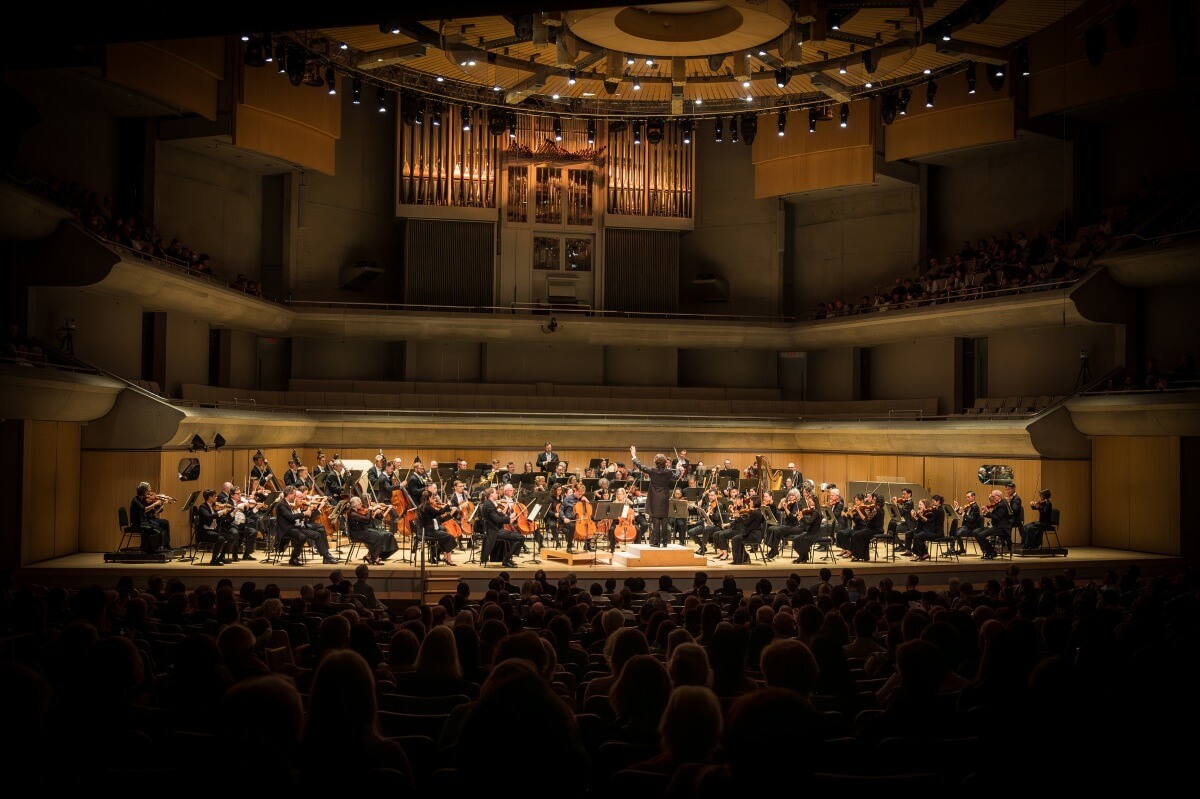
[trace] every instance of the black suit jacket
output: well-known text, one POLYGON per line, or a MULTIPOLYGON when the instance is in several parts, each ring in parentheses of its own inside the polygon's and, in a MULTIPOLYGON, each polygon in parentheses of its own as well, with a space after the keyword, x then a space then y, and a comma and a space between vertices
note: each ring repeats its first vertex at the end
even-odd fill
POLYGON ((544 451, 537 456, 535 466, 543 472, 553 472, 556 468, 559 458, 558 454, 552 451, 548 453, 544 451))
POLYGON ((646 511, 651 517, 664 518, 668 516, 670 495, 672 487, 680 477, 680 471, 665 467, 647 467, 634 457, 633 462, 638 469, 649 477, 649 487, 646 504, 646 511))
POLYGON ((485 533, 498 533, 508 522, 508 516, 500 512, 495 503, 491 500, 485 500, 480 509, 479 514, 482 518, 484 526, 485 533))

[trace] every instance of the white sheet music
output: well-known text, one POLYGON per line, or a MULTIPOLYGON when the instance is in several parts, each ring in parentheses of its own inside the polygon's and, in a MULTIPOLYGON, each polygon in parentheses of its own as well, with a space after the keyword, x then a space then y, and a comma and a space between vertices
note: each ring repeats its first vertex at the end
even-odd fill
POLYGON ((533 504, 529 509, 527 515, 528 520, 532 522, 537 520, 537 517, 543 507, 539 504, 533 504))

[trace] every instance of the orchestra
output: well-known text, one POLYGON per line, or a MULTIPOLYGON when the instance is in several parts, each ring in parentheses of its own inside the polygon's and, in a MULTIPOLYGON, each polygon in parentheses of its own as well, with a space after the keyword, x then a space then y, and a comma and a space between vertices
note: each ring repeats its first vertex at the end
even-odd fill
MULTIPOLYGON (((1040 489, 1030 507, 1038 512, 1038 521, 1025 525, 1022 502, 1013 483, 995 487, 981 504, 972 490, 950 505, 938 493, 917 501, 908 486, 887 501, 877 493, 861 491, 848 503, 837 485, 806 481, 794 462, 777 471, 761 456, 741 471, 758 479, 727 481, 721 469, 688 461, 686 449, 656 456, 653 465, 642 463, 630 447, 631 468, 610 458, 593 458, 585 470, 569 466, 548 444, 535 461, 524 461, 524 473, 496 458, 471 467, 463 457, 446 461, 454 466, 436 473, 416 456, 406 471, 401 457, 388 458, 381 447, 370 462, 358 461, 352 471, 336 453, 330 460, 318 449, 315 480, 293 449, 282 481, 259 449, 243 488, 228 480, 218 490, 195 491, 191 519, 195 542, 212 543, 211 565, 254 559, 257 540, 281 553, 291 544, 290 565, 301 565, 304 546, 311 545, 326 565, 340 562, 333 553, 345 539, 364 546, 363 562, 378 566, 408 543, 415 558, 418 538, 437 546, 429 554, 434 563, 452 564, 455 549, 472 549, 482 565, 497 562, 512 568, 530 539, 541 549, 543 534, 567 552, 592 551, 598 541, 607 540, 609 554, 620 544, 695 545, 694 555, 741 565, 749 563, 749 553, 760 544, 763 562, 775 560, 784 546, 791 542, 797 564, 811 562, 814 547, 858 563, 871 560, 873 539, 890 537, 917 562, 931 559, 930 541, 950 536, 950 551, 962 556, 967 535, 975 539, 984 561, 997 558, 996 544, 1012 548, 1014 530, 1027 550, 1040 547, 1042 532, 1051 527, 1054 509, 1049 491, 1040 489)), ((178 555, 170 546, 170 526, 160 513, 173 500, 142 483, 130 505, 131 524, 143 532, 143 547, 178 555)))

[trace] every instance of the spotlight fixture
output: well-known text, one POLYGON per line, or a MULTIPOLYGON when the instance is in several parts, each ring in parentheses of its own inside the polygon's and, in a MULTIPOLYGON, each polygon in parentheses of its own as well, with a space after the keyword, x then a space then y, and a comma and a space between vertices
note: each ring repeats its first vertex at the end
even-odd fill
POLYGON ((568 81, 568 85, 575 85, 577 80, 575 67, 569 70, 568 81))
POLYGON ((898 99, 895 92, 890 91, 884 93, 880 99, 880 111, 882 123, 886 126, 892 124, 896 119, 898 99))
POLYGON ((440 127, 443 110, 440 103, 432 103, 429 112, 431 125, 435 127, 440 127))
POLYGON ((645 65, 651 68, 654 64, 653 60, 649 58, 648 57, 645 61, 645 65))
POLYGON ((923 70, 923 74, 928 75, 932 74, 931 73, 931 69, 930 68, 926 68, 923 70))
POLYGON ((665 125, 662 119, 652 119, 647 122, 646 129, 646 137, 649 144, 654 145, 658 145, 662 143, 665 137, 665 125))
POLYGON ((839 74, 847 74, 847 62, 844 58, 840 63, 839 70, 839 74))
POLYGON ((251 38, 250 34, 244 33, 242 34, 241 34, 240 38, 242 42, 249 42, 251 38))
POLYGON ((596 129, 594 119, 588 119, 587 124, 587 142, 590 146, 595 143, 596 129))
POLYGON ((509 139, 516 139, 517 135, 517 118, 515 112, 513 112, 508 115, 507 120, 509 139))
POLYGON ((910 101, 912 92, 908 87, 904 87, 900 91, 897 97, 897 113, 902 116, 907 115, 907 108, 910 101))
POLYGON ((744 143, 748 146, 752 145, 755 139, 757 130, 757 115, 753 113, 747 112, 741 116, 741 130, 744 143))
POLYGON ((287 72, 287 68, 286 45, 282 39, 274 46, 274 59, 278 73, 283 74, 287 72))
POLYGON ((470 109, 464 105, 460 114, 462 125, 462 130, 469 132, 471 129, 471 122, 470 109))
POLYGON ((305 79, 306 59, 302 51, 293 46, 287 48, 286 55, 286 71, 290 84, 297 87, 302 85, 305 79))
POLYGON ((192 438, 188 450, 190 452, 202 451, 207 453, 208 447, 207 445, 199 434, 195 434, 192 438))
POLYGON ((1002 89, 1006 78, 1007 65, 1001 64, 994 67, 988 71, 988 82, 991 88, 995 91, 1002 89))
POLYGON ((751 82, 748 80, 746 80, 742 82, 742 87, 744 88, 748 88, 751 86, 751 82))
POLYGON ((267 33, 262 36, 263 48, 263 57, 265 62, 269 63, 274 60, 274 38, 271 33, 267 33))
POLYGON ((631 66, 635 64, 636 61, 634 57, 630 56, 627 56, 627 65, 631 66))
POLYGON ((640 79, 638 77, 634 77, 633 82, 633 87, 632 87, 634 91, 640 91, 641 87, 640 83, 640 79))
POLYGON ((413 122, 414 125, 423 125, 427 110, 427 103, 424 96, 417 98, 414 104, 415 108, 415 116, 413 122))
POLYGON ((698 97, 693 101, 694 105, 699 105, 703 104, 703 99, 699 97, 698 97))
POLYGON ((927 85, 926 101, 925 106, 927 108, 933 108, 937 90, 937 83, 932 78, 928 80, 927 85))
POLYGON ((214 450, 219 450, 226 445, 226 441, 221 434, 217 433, 214 438, 213 445, 214 450))
POLYGON ((337 95, 336 80, 336 72, 332 66, 327 66, 325 72, 325 80, 328 92, 329 95, 337 95))
POLYGON ((339 49, 343 51, 345 51, 349 49, 349 45, 345 42, 341 42, 339 45, 339 49))
POLYGON ((715 142, 720 143, 723 141, 723 126, 721 118, 717 118, 715 122, 715 142))
POLYGON ((840 109, 840 128, 847 128, 850 112, 850 107, 848 103, 842 103, 840 109))
POLYGON ((440 75, 439 75, 435 77, 435 81, 439 83, 444 82, 444 77, 440 75))
POLYGON ((810 108, 808 113, 809 129, 809 133, 812 134, 816 132, 817 124, 816 110, 810 108))
POLYGON ((730 118, 731 130, 731 141, 736 144, 739 140, 739 121, 737 115, 730 118))
POLYGON ((377 88, 377 105, 379 113, 386 113, 387 111, 386 95, 383 88, 377 88))
POLYGON ((635 121, 633 124, 633 143, 639 146, 642 142, 642 125, 641 121, 635 121))
POLYGON ((968 65, 965 73, 967 86, 967 94, 975 94, 977 87, 977 66, 975 62, 970 62, 968 65))
POLYGON ((942 34, 942 41, 946 42, 951 41, 951 35, 948 31, 942 34))
POLYGON ((784 67, 774 71, 777 87, 782 89, 787 85, 790 79, 790 76, 788 68, 784 67))
POLYGON ((263 43, 261 39, 257 37, 250 37, 246 42, 243 55, 243 62, 246 66, 256 68, 265 66, 266 60, 263 51, 263 43))
POLYGON ((685 145, 691 145, 694 126, 692 120, 686 119, 681 123, 680 127, 682 138, 682 143, 685 145))
POLYGON ((562 124, 560 119, 556 117, 553 122, 553 132, 555 141, 561 142, 563 137, 562 134, 562 124))
POLYGON ((778 113, 777 127, 778 131, 778 136, 782 137, 785 136, 787 120, 787 109, 780 109, 778 113))
POLYGON ((559 100, 561 96, 557 93, 555 93, 551 95, 551 96, 553 100, 559 100))
POLYGON ((1023 44, 1017 48, 1017 62, 1019 73, 1022 77, 1027 77, 1031 74, 1029 62, 1029 55, 1027 45, 1023 44))
POLYGON ((488 120, 488 132, 492 137, 502 136, 506 132, 507 126, 505 116, 502 112, 494 110, 489 113, 488 120))
POLYGON ((864 88, 869 89, 873 88, 873 82, 868 80, 864 85, 864 88))
POLYGON ((352 103, 356 105, 361 104, 361 97, 362 83, 361 78, 355 77, 352 84, 352 103))

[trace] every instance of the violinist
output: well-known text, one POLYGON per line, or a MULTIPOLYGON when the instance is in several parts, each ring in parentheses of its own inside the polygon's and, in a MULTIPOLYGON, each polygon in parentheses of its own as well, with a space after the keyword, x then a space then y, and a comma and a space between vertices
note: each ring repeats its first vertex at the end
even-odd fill
POLYGON ((922 500, 914 513, 914 517, 919 524, 913 537, 913 544, 914 560, 922 561, 930 559, 928 544, 930 540, 944 537, 945 512, 943 496, 934 493, 928 500, 922 500))
POLYGON ((435 542, 441 550, 441 560, 447 565, 455 565, 452 554, 457 545, 456 539, 443 528, 441 523, 458 513, 458 509, 443 502, 439 496, 436 486, 427 486, 422 493, 420 505, 418 509, 418 524, 423 541, 435 542))
POLYGON ((351 497, 347 507, 348 536, 351 541, 363 544, 368 551, 363 560, 369 564, 379 565, 398 550, 394 535, 378 526, 377 522, 384 513, 391 510, 391 506, 382 504, 371 506, 364 506, 362 499, 358 497, 351 497))
POLYGON ((310 503, 305 507, 296 488, 292 486, 285 489, 283 493, 283 501, 279 503, 277 510, 277 519, 282 541, 292 541, 293 547, 289 565, 300 566, 304 543, 311 543, 326 564, 335 564, 339 561, 331 555, 325 529, 313 518, 319 511, 317 503, 310 503))
POLYGON ((1038 511, 1039 519, 1024 526, 1022 537, 1023 548, 1027 551, 1040 549, 1043 532, 1052 527, 1053 507, 1051 500, 1051 490, 1044 489, 1039 492, 1039 498, 1030 503, 1030 507, 1038 511))
MULTIPOLYGON (((982 539, 987 532, 984 526, 980 508, 975 491, 967 491, 964 497, 965 504, 961 506, 956 502, 953 503, 953 509, 960 519, 959 536, 965 536, 969 535, 977 541, 980 551, 984 551, 985 545, 982 539)), ((965 548, 960 540, 959 547, 959 554, 965 553, 965 548)))
POLYGON ((802 490, 802 503, 799 511, 800 521, 798 525, 802 532, 791 537, 792 549, 798 554, 795 563, 805 563, 809 561, 812 547, 821 537, 822 515, 812 491, 806 484, 802 490))
POLYGON ((232 560, 238 560, 237 553, 238 548, 243 549, 242 560, 256 561, 253 555, 263 516, 261 512, 267 505, 247 500, 243 497, 241 489, 226 481, 216 499, 217 505, 230 505, 231 512, 221 517, 221 523, 235 538, 232 548, 232 560))
POLYGON ((1017 493, 1015 483, 1011 483, 1003 486, 1004 501, 1008 507, 1012 522, 1012 528, 1023 533, 1025 524, 1024 506, 1021 498, 1017 493))
POLYGON ((227 551, 232 548, 231 559, 236 560, 236 536, 223 521, 231 516, 232 505, 217 505, 217 492, 213 489, 206 489, 203 493, 203 502, 196 507, 195 522, 195 534, 197 542, 211 542, 213 555, 209 565, 222 567, 226 562, 224 558, 227 551))
POLYGON ((763 534, 764 516, 761 506, 762 500, 756 496, 746 498, 746 512, 740 514, 733 522, 731 527, 732 533, 731 540, 733 548, 733 557, 731 561, 733 565, 744 565, 750 562, 746 547, 761 540, 763 534))
POLYGON ((765 542, 768 549, 767 558, 772 559, 777 557, 780 544, 784 538, 789 538, 801 534, 803 530, 800 525, 803 518, 800 513, 802 505, 801 491, 797 488, 789 488, 776 509, 776 514, 779 523, 768 527, 765 536, 765 542))
POLYGON ((730 489, 731 500, 725 509, 726 515, 725 523, 719 531, 713 534, 713 545, 717 553, 716 560, 729 560, 732 541, 735 531, 734 526, 741 515, 746 509, 746 499, 738 493, 737 489, 730 489))
POLYGON ((724 522, 721 511, 719 491, 713 486, 695 507, 700 519, 699 524, 687 531, 687 536, 698 544, 695 554, 699 556, 705 556, 707 552, 706 545, 722 528, 724 522))
POLYGON ((511 501, 498 499, 498 490, 493 486, 486 489, 479 511, 484 531, 483 546, 480 556, 480 565, 485 567, 494 553, 497 543, 503 543, 502 568, 515 568, 514 554, 523 543, 524 537, 511 526, 514 520, 511 501))
POLYGON ((897 542, 895 548, 897 553, 910 551, 911 537, 916 527, 916 523, 912 515, 914 507, 911 489, 903 488, 898 497, 891 498, 898 510, 898 516, 889 523, 888 530, 889 534, 893 536, 897 542))
POLYGON ((148 554, 160 553, 173 554, 171 543, 169 521, 160 517, 161 510, 175 499, 164 495, 160 495, 153 491, 148 482, 140 482, 135 489, 135 497, 131 500, 129 509, 130 527, 140 532, 142 550, 148 554))
POLYGON ((1000 489, 993 489, 989 496, 989 504, 980 510, 981 514, 991 519, 991 527, 985 535, 981 534, 977 538, 984 552, 982 559, 990 560, 997 558, 997 553, 992 543, 993 539, 998 537, 1003 539, 1011 548, 1011 534, 1013 523, 1011 512, 1000 489))

